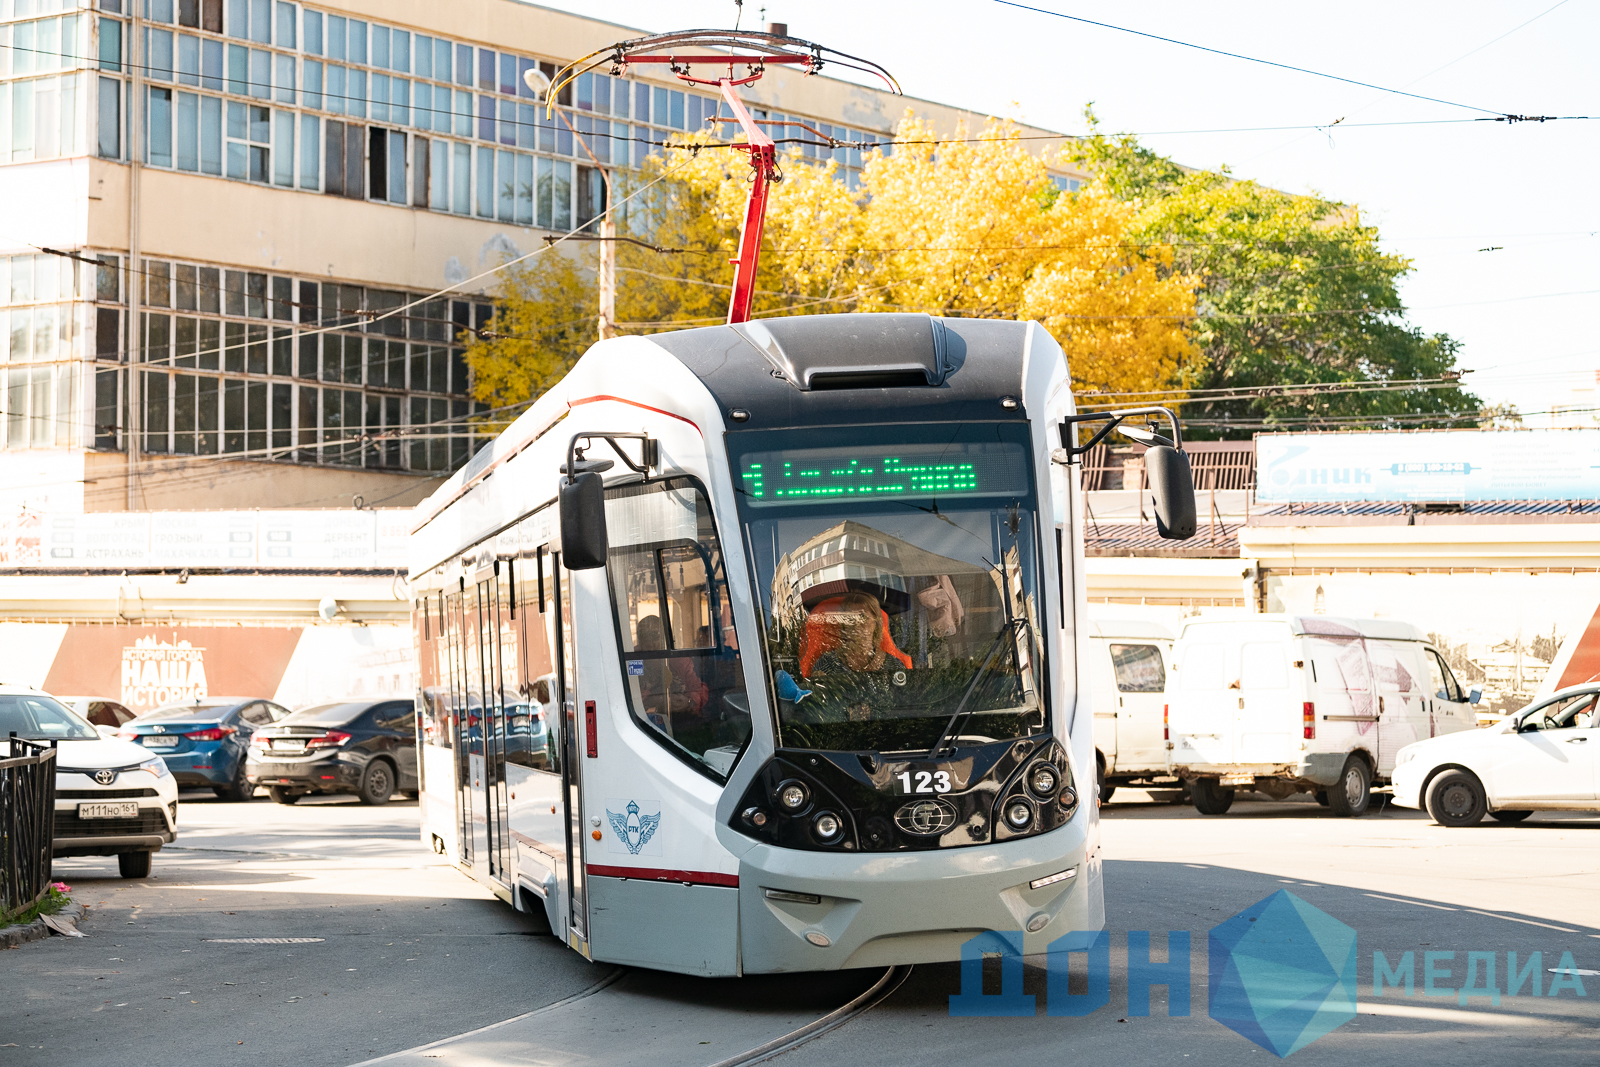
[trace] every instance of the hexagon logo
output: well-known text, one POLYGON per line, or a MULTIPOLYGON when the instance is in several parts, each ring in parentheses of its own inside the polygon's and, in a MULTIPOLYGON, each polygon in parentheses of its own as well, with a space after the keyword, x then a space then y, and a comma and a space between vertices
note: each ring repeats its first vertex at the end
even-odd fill
POLYGON ((1209 930, 1209 1015, 1216 1021, 1284 1058, 1354 1018, 1357 1011, 1357 931, 1283 889, 1209 930))

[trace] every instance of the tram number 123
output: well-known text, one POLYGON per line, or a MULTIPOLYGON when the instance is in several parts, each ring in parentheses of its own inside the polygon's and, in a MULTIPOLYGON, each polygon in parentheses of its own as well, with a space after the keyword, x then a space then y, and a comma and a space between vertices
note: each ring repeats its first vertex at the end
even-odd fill
POLYGON ((925 771, 910 771, 899 774, 897 778, 904 794, 948 793, 952 788, 949 772, 941 770, 933 772, 925 771))

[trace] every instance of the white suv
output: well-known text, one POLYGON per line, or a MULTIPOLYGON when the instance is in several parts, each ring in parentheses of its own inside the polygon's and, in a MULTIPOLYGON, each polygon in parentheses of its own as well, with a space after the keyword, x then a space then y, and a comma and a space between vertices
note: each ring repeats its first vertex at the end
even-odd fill
POLYGON ((28 687, 0 685, 0 738, 13 733, 33 741, 57 741, 53 856, 116 855, 123 878, 148 877, 153 853, 176 838, 178 787, 163 760, 140 746, 124 740, 102 737, 95 727, 50 696, 28 687))

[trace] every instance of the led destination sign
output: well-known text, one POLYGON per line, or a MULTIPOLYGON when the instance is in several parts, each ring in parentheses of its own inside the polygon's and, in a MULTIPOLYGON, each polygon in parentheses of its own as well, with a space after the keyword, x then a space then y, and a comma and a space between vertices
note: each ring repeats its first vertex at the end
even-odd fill
POLYGON ((947 497, 1025 493, 1027 489, 1027 464, 1022 444, 992 441, 981 443, 930 443, 882 446, 797 449, 747 453, 740 457, 740 484, 751 504, 811 503, 824 501, 916 497, 947 497))

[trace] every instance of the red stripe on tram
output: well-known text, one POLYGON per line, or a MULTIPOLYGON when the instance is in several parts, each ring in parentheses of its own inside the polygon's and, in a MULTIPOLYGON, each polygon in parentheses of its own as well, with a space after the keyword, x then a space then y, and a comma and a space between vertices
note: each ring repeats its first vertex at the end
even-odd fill
POLYGON ((581 405, 600 402, 615 402, 649 411, 676 419, 690 425, 700 432, 700 427, 691 419, 682 415, 633 400, 610 395, 595 395, 587 397, 568 401, 569 410, 581 405))
POLYGON ((608 866, 589 864, 585 869, 590 876, 625 878, 738 888, 739 884, 739 875, 713 872, 608 866))

